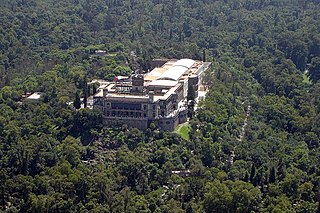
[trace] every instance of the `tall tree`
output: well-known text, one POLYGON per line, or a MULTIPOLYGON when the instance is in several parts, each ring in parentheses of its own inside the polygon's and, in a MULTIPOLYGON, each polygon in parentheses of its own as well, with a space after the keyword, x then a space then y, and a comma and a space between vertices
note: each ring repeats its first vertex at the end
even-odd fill
POLYGON ((87 106, 87 102, 88 92, 88 88, 87 79, 85 76, 83 86, 83 98, 84 96, 83 100, 84 108, 88 107, 87 106))
POLYGON ((275 167, 273 166, 270 171, 269 182, 270 183, 274 183, 276 180, 276 176, 275 167))
POLYGON ((314 57, 311 62, 310 66, 308 70, 308 76, 309 76, 311 81, 314 82, 314 83, 319 81, 320 79, 320 57, 314 57))
POLYGON ((81 105, 80 94, 78 90, 75 95, 74 103, 73 104, 76 109, 80 109, 81 107, 81 105))
POLYGON ((250 175, 249 179, 251 183, 254 183, 255 181, 254 182, 256 174, 256 169, 254 165, 255 164, 252 164, 251 171, 250 170, 250 175))

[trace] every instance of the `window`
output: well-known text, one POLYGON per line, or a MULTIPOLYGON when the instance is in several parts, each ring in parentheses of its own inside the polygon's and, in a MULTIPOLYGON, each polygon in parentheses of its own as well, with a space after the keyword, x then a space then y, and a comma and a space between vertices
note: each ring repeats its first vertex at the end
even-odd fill
POLYGON ((176 110, 176 105, 174 103, 173 108, 173 110, 176 110))
POLYGON ((134 110, 141 110, 141 104, 129 103, 121 103, 115 102, 113 103, 112 104, 112 109, 119 109, 134 110))

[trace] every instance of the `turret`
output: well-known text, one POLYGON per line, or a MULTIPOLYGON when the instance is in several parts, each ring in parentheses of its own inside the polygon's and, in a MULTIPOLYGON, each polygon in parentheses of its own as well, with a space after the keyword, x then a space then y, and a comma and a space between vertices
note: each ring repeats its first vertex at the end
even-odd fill
POLYGON ((132 92, 137 93, 143 93, 144 80, 144 76, 141 74, 136 74, 132 76, 132 92))

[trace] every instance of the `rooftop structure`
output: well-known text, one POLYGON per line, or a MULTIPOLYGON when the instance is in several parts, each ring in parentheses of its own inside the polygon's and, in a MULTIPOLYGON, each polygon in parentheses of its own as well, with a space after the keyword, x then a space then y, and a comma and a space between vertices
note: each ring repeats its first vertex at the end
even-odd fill
POLYGON ((95 50, 95 55, 100 56, 105 56, 106 55, 106 51, 104 50, 95 50))
POLYGON ((39 100, 43 95, 44 94, 40 92, 36 92, 32 94, 25 99, 29 100, 39 100))
POLYGON ((187 94, 190 87, 196 92, 195 96, 198 97, 199 81, 200 83, 204 72, 210 64, 205 62, 188 59, 175 60, 177 59, 165 60, 162 59, 153 64, 158 65, 152 71, 145 74, 135 74, 128 78, 115 78, 115 81, 107 84, 96 93, 93 97, 93 108, 103 111, 104 121, 105 125, 111 125, 124 123, 129 126, 136 127, 143 130, 148 128, 149 124, 153 122, 161 129, 171 131, 179 124, 187 121, 187 94))

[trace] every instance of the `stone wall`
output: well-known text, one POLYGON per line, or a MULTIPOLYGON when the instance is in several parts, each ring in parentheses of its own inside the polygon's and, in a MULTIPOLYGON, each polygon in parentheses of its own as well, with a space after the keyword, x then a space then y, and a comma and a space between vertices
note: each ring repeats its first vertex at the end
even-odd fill
POLYGON ((187 122, 188 109, 184 110, 179 112, 179 123, 183 123, 187 122))
POLYGON ((175 127, 179 124, 179 117, 177 114, 176 116, 169 118, 162 118, 157 121, 157 125, 159 129, 169 131, 174 131, 175 127))
POLYGON ((146 130, 148 127, 148 119, 142 118, 134 118, 112 117, 108 117, 104 116, 104 125, 109 126, 107 127, 112 127, 116 125, 120 125, 127 124, 129 128, 130 127, 137 128, 141 130, 146 130))

